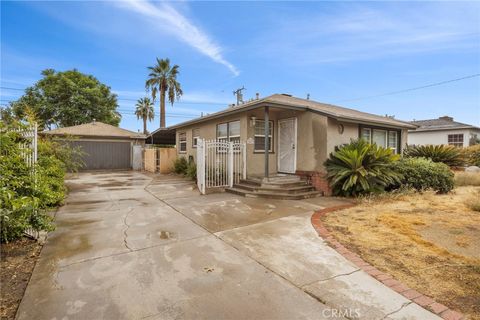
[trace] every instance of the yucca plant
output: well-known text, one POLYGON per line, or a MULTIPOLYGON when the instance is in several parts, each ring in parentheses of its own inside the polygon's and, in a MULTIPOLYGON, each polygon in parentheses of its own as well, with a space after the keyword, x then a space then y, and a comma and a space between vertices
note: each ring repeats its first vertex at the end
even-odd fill
POLYGON ((434 162, 441 162, 451 167, 454 166, 462 166, 466 163, 466 159, 464 151, 460 148, 450 145, 420 145, 416 146, 408 146, 404 151, 404 157, 420 157, 430 159, 434 162))
POLYGON ((398 155, 393 154, 392 150, 380 147, 375 144, 371 144, 361 138, 360 140, 352 140, 349 144, 336 148, 336 150, 330 154, 329 159, 326 160, 325 165, 327 172, 327 178, 335 195, 352 196, 368 193, 382 191, 388 186, 394 184, 399 183, 402 176, 398 173, 392 170, 389 166, 400 158, 398 155))

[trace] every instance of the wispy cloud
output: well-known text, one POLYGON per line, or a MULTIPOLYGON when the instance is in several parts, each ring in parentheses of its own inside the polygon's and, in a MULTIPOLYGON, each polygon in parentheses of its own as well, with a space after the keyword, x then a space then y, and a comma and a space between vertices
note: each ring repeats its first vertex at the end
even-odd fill
POLYGON ((124 9, 129 10, 148 18, 151 19, 151 23, 163 29, 167 29, 181 40, 210 58, 214 61, 227 67, 235 76, 239 76, 239 70, 231 63, 225 59, 222 53, 222 48, 206 33, 200 28, 170 5, 164 2, 154 3, 143 0, 126 0, 113 3, 124 9))
POLYGON ((442 5, 420 4, 408 9, 404 6, 375 4, 357 5, 349 4, 348 7, 340 6, 335 10, 323 13, 314 12, 297 15, 290 15, 284 18, 276 17, 277 23, 272 23, 272 28, 265 31, 258 40, 260 49, 265 55, 269 56, 274 53, 287 60, 300 56, 303 58, 297 63, 310 64, 374 59, 390 56, 406 55, 435 52, 478 50, 480 31, 478 23, 479 5, 442 5))

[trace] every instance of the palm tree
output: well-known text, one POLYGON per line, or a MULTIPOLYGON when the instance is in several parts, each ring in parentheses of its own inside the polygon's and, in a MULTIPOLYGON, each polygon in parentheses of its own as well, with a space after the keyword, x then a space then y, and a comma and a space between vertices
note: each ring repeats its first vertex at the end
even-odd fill
POLYGON ((174 102, 180 98, 183 93, 180 84, 176 79, 179 72, 179 65, 170 66, 170 61, 168 58, 164 59, 160 59, 156 58, 157 64, 152 67, 147 67, 151 71, 145 85, 146 89, 151 91, 152 98, 154 104, 156 99, 157 93, 160 93, 160 127, 165 128, 165 98, 168 93, 168 101, 173 105, 174 102))
POLYGON ((135 114, 139 120, 141 117, 143 120, 143 133, 147 135, 147 119, 150 121, 154 119, 154 110, 152 101, 147 97, 145 97, 137 100, 135 114))

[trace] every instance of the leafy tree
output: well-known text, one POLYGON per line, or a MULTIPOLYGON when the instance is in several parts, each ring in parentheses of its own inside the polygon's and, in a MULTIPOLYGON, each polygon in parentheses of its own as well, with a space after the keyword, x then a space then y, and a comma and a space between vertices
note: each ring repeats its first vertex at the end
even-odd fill
POLYGON ((109 87, 101 83, 93 75, 86 75, 74 69, 63 72, 59 72, 52 69, 47 69, 42 72, 43 78, 32 86, 27 88, 24 95, 16 101, 11 103, 11 109, 14 115, 18 118, 23 118, 29 109, 34 113, 40 121, 41 127, 45 127, 50 129, 54 126, 60 127, 76 125, 93 121, 93 119, 106 123, 118 126, 121 116, 116 110, 118 106, 116 95, 111 92, 109 87))
POLYGON ((173 105, 175 101, 179 99, 183 92, 180 84, 177 80, 177 76, 179 73, 179 65, 170 66, 170 61, 168 58, 164 59, 160 59, 156 58, 157 63, 155 66, 147 68, 151 71, 145 85, 146 89, 151 91, 153 101, 155 104, 156 97, 159 92, 160 96, 160 127, 165 128, 165 102, 166 96, 168 93, 168 101, 173 105))
POLYGON ((146 134, 148 133, 147 128, 147 120, 151 121, 152 120, 154 119, 154 110, 152 101, 147 97, 145 97, 137 100, 135 114, 137 117, 137 119, 142 119, 143 121, 143 133, 146 134))

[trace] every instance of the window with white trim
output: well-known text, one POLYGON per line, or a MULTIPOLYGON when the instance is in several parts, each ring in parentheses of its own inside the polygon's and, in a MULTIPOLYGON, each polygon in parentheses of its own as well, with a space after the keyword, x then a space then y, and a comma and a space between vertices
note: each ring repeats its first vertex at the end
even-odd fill
MULTIPOLYGON (((257 152, 264 152, 265 150, 265 121, 263 120, 257 120, 255 121, 254 144, 254 151, 257 152)), ((268 138, 269 148, 269 152, 273 152, 273 129, 274 125, 273 121, 269 121, 269 133, 268 138)))
POLYGON ((463 147, 464 145, 464 134, 452 134, 448 135, 448 144, 451 145, 458 147, 463 147))
POLYGON ((192 130, 192 147, 195 148, 197 147, 198 141, 198 140, 200 137, 199 132, 200 134, 200 129, 197 128, 192 130))
POLYGON ((187 132, 183 132, 179 133, 179 152, 182 153, 186 153, 187 148, 186 133, 187 132))
POLYGON ((375 144, 381 147, 391 149, 395 153, 399 153, 399 132, 396 130, 380 129, 368 127, 361 127, 360 133, 360 137, 370 143, 375 144))
POLYGON ((396 131, 389 131, 388 134, 388 148, 393 149, 391 150, 395 153, 397 153, 398 141, 398 132, 396 131))
POLYGON ((223 141, 227 142, 228 141, 236 143, 240 143, 240 121, 233 121, 231 122, 218 124, 217 127, 217 140, 219 141, 223 141))

